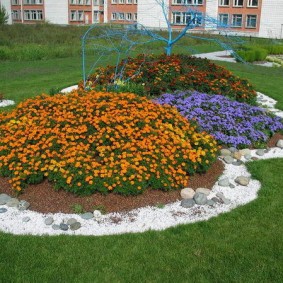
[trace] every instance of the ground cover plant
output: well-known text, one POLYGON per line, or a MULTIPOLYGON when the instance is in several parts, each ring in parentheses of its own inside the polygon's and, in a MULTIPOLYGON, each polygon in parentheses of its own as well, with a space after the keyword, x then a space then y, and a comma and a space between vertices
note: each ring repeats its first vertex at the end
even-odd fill
MULTIPOLYGON (((212 94, 218 94, 226 96, 238 101, 246 102, 251 104, 255 104, 256 98, 256 92, 248 81, 237 77, 227 70, 214 64, 206 59, 197 58, 184 55, 176 55, 166 56, 165 54, 159 55, 147 55, 141 54, 134 58, 128 58, 120 62, 118 66, 113 65, 99 68, 90 76, 86 84, 86 89, 111 89, 120 88, 121 91, 127 90, 136 93, 152 96, 156 96, 166 92, 178 90, 196 90, 212 94)), ((85 87, 81 81, 80 88, 85 87)))
POLYGON ((45 177, 54 182, 55 189, 62 189, 79 194, 89 194, 96 191, 105 192, 113 191, 127 195, 140 193, 149 187, 153 189, 178 189, 187 186, 189 175, 198 172, 205 172, 216 159, 218 147, 216 142, 208 133, 200 132, 178 113, 174 107, 168 106, 164 107, 156 104, 143 97, 132 94, 100 93, 94 92, 82 93, 74 92, 66 96, 59 95, 51 96, 45 95, 31 99, 19 104, 17 108, 13 111, 0 114, 0 175, 10 177, 13 188, 19 192, 27 184, 39 183, 45 177))
POLYGON ((283 129, 282 119, 271 114, 259 107, 249 105, 245 103, 234 101, 220 95, 209 95, 205 93, 185 91, 171 94, 167 93, 155 100, 162 105, 167 104, 176 107, 182 115, 190 121, 195 120, 201 128, 211 134, 220 144, 242 148, 252 146, 254 147, 263 146, 272 135, 276 132, 283 129))

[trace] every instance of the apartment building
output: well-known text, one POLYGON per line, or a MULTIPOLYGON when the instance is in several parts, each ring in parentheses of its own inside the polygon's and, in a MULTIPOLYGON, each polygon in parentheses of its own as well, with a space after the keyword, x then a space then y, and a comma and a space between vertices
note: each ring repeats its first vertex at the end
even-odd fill
POLYGON ((147 27, 162 29, 168 27, 164 15, 165 14, 167 19, 175 29, 181 29, 187 24, 197 12, 197 17, 194 17, 193 23, 196 30, 204 30, 211 29, 216 31, 225 27, 234 32, 241 35, 248 35, 264 37, 283 38, 283 0, 164 0, 164 6, 158 4, 156 0, 0 0, 0 3, 5 6, 9 14, 9 23, 21 23, 30 24, 47 21, 55 24, 84 25, 96 23, 120 23, 124 24, 137 22, 147 27), (207 21, 203 22, 203 17, 213 19, 210 25, 207 21))

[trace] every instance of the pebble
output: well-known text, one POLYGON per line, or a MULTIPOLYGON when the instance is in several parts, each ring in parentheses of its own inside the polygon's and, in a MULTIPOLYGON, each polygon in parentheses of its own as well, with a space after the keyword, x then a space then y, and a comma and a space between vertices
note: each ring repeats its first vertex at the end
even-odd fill
POLYGON ((251 150, 247 148, 239 150, 240 153, 245 156, 246 155, 251 155, 251 150))
POLYGON ((239 166, 243 164, 244 163, 240 160, 239 160, 232 162, 232 165, 237 166, 239 166))
POLYGON ((190 208, 194 206, 195 204, 195 203, 194 199, 183 199, 181 202, 181 206, 185 208, 190 208))
POLYGON ((27 216, 28 217, 24 217, 22 220, 22 222, 24 222, 25 223, 30 221, 31 219, 31 218, 27 216))
POLYGON ((234 158, 233 158, 230 156, 226 156, 223 158, 226 163, 228 164, 232 164, 234 162, 234 158))
POLYGON ((218 185, 224 187, 228 187, 230 183, 229 180, 229 178, 227 177, 223 177, 225 178, 221 178, 218 182, 218 185))
POLYGON ((281 139, 277 141, 276 146, 282 149, 283 147, 283 140, 281 139))
POLYGON ((12 198, 5 204, 9 207, 17 207, 19 203, 19 200, 15 198, 12 198))
POLYGON ((215 202, 216 203, 220 203, 221 202, 219 198, 215 197, 214 196, 211 200, 215 202))
POLYGON ((60 223, 60 225, 59 226, 61 230, 66 231, 70 228, 69 227, 68 225, 64 223, 60 223))
POLYGON ((220 155, 223 156, 230 156, 231 155, 231 151, 227 149, 221 149, 220 151, 220 155))
POLYGON ((216 205, 215 204, 215 201, 211 199, 210 198, 207 202, 207 205, 212 206, 216 205))
POLYGON ((18 205, 19 206, 17 206, 20 211, 23 211, 29 208, 30 204, 30 203, 24 200, 21 200, 18 205))
POLYGON ((250 178, 248 177, 242 176, 238 176, 235 180, 235 182, 243 186, 247 186, 249 184, 250 180, 250 178))
POLYGON ((256 152, 257 155, 259 156, 263 156, 265 154, 265 150, 263 149, 258 149, 256 152))
POLYGON ((252 158, 251 154, 245 154, 244 157, 246 160, 250 160, 252 158))
POLYGON ((72 231, 77 230, 80 228, 81 228, 81 223, 77 222, 73 223, 70 225, 70 228, 72 231))
POLYGON ((195 195, 195 191, 191 188, 185 188, 181 190, 180 194, 183 199, 192 199, 194 196, 195 195))
POLYGON ((0 208, 0 213, 4 213, 8 211, 7 210, 6 208, 0 208))
POLYGON ((4 194, 0 194, 0 205, 4 205, 12 198, 8 195, 3 193, 4 194))
POLYGON ((230 189, 231 188, 235 188, 235 185, 231 184, 229 184, 230 189))
POLYGON ((56 224, 53 224, 52 227, 53 230, 60 230, 60 226, 56 224))
POLYGON ((201 193, 206 195, 207 197, 210 193, 212 191, 206 188, 197 188, 196 191, 196 193, 201 193))
POLYGON ((66 223, 67 225, 71 225, 78 222, 77 221, 75 218, 71 218, 67 220, 66 223))
POLYGON ((81 218, 85 219, 86 220, 92 219, 93 217, 93 213, 89 212, 85 212, 87 213, 81 214, 81 218))
POLYGON ((44 221, 45 225, 51 225, 54 221, 53 217, 47 217, 44 221))
POLYGON ((194 197, 195 203, 199 205, 203 205, 207 203, 207 196, 205 194, 201 193, 197 192, 199 193, 196 193, 194 197))
POLYGON ((231 153, 234 153, 238 151, 237 148, 233 147, 230 147, 229 149, 231 153))
POLYGON ((98 221, 102 218, 102 214, 101 211, 97 210, 94 210, 93 215, 94 219, 98 221))

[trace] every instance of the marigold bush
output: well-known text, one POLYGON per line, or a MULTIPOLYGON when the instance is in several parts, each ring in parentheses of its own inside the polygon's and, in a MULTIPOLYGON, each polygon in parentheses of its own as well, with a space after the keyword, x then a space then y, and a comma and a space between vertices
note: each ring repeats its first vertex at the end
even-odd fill
MULTIPOLYGON (((124 91, 126 90, 134 93, 153 96, 159 95, 165 92, 170 92, 178 90, 195 90, 211 94, 217 94, 227 96, 235 100, 252 104, 256 104, 256 92, 247 80, 235 76, 229 71, 222 67, 216 65, 206 59, 197 58, 184 55, 173 55, 169 56, 163 55, 146 55, 142 54, 134 58, 129 58, 122 60, 118 66, 109 66, 97 68, 93 74, 88 79, 86 86, 87 89, 111 90, 116 89, 124 91)), ((81 82, 79 87, 83 88, 83 83, 81 82)))
POLYGON ((189 174, 206 171, 215 160, 218 148, 216 141, 208 133, 200 132, 178 113, 174 107, 158 105, 142 97, 132 94, 101 93, 92 91, 88 93, 80 93, 74 92, 67 96, 58 95, 52 96, 43 95, 19 104, 17 108, 11 112, 0 114, 0 174, 9 178, 14 190, 21 191, 26 185, 40 182, 46 177, 53 182, 56 189, 62 189, 79 194, 89 194, 97 191, 102 192, 112 191, 124 194, 137 194, 148 188, 169 190, 182 188, 187 185, 189 174))
POLYGON ((240 147, 254 146, 256 147, 265 143, 275 132, 283 129, 282 119, 273 115, 265 110, 261 108, 243 103, 232 101, 225 97, 217 95, 212 96, 204 93, 186 91, 170 94, 164 94, 156 100, 156 101, 162 105, 167 104, 176 107, 181 114, 189 120, 195 120, 201 128, 211 134, 221 144, 242 148, 240 147))

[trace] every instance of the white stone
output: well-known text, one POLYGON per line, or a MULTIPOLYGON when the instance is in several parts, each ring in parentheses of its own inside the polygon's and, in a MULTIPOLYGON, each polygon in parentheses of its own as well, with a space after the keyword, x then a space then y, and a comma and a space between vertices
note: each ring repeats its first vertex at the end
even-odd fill
POLYGON ((185 188, 181 190, 180 194, 183 199, 190 199, 194 197, 195 193, 195 191, 191 188, 185 188))
POLYGON ((283 148, 283 140, 281 139, 279 140, 278 141, 276 144, 277 147, 282 148, 283 148))

